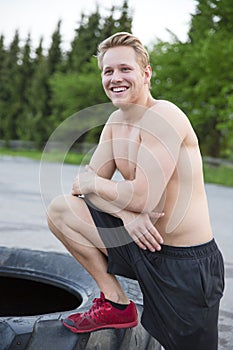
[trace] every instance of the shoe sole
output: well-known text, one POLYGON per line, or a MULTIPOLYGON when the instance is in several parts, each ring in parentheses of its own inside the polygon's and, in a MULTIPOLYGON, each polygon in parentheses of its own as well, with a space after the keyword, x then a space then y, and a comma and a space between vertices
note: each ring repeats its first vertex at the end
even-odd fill
POLYGON ((95 327, 96 328, 81 330, 83 329, 78 329, 75 327, 73 327, 65 323, 65 320, 62 321, 62 322, 64 326, 74 333, 87 333, 99 330, 106 329, 119 329, 132 328, 138 325, 138 320, 129 323, 119 324, 115 324, 99 326, 95 327))

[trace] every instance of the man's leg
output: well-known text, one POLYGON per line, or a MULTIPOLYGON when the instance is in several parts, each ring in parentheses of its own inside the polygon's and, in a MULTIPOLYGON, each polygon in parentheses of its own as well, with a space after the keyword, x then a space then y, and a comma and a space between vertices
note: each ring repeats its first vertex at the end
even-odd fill
POLYGON ((89 211, 84 201, 80 198, 72 196, 60 196, 53 200, 48 209, 48 224, 50 229, 54 234, 64 245, 67 249, 95 280, 99 288, 104 294, 106 298, 114 302, 124 304, 128 304, 129 300, 115 276, 107 273, 107 260, 106 258, 107 252, 99 235, 89 211))
POLYGON ((115 276, 107 273, 107 252, 95 226, 88 208, 83 200, 77 197, 71 196, 61 197, 55 199, 48 208, 48 223, 51 230, 70 252, 78 262, 82 264, 83 266, 95 280, 101 291, 100 298, 94 298, 92 307, 87 312, 72 314, 63 320, 63 324, 74 333, 83 333, 105 328, 127 328, 136 326, 138 322, 137 310, 135 304, 129 300, 115 276))

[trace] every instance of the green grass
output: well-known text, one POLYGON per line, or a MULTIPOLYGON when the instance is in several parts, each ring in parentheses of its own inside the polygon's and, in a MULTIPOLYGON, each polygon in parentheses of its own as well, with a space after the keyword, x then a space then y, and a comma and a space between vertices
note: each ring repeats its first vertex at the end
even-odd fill
POLYGON ((28 150, 16 150, 5 148, 0 148, 0 155, 12 156, 23 157, 31 158, 36 160, 40 160, 41 158, 41 153, 40 151, 28 150))
POLYGON ((72 152, 70 152, 66 155, 64 160, 64 154, 59 152, 43 153, 41 151, 33 150, 23 150, 19 149, 15 150, 3 148, 0 148, 0 155, 12 156, 19 157, 23 157, 30 158, 35 160, 39 160, 43 159, 43 161, 60 162, 64 162, 64 163, 77 165, 82 164, 87 164, 90 158, 90 157, 91 156, 72 152))
POLYGON ((205 182, 207 183, 211 183, 220 184, 226 186, 233 187, 233 166, 223 166, 223 165, 216 167, 210 166, 204 163, 204 174, 205 182))
MULTIPOLYGON (((216 167, 210 166, 204 163, 204 177, 206 183, 213 183, 231 187, 233 187, 233 166, 220 166, 216 167)), ((69 152, 66 156, 64 161, 64 155, 57 152, 54 152, 50 154, 45 154, 43 160, 57 162, 63 162, 76 165, 83 164, 87 164, 90 158, 90 155, 83 157, 85 155, 71 152, 69 152)), ((42 152, 34 150, 13 150, 4 148, 0 148, 0 155, 16 156, 21 157, 25 157, 37 160, 41 160, 42 152)))

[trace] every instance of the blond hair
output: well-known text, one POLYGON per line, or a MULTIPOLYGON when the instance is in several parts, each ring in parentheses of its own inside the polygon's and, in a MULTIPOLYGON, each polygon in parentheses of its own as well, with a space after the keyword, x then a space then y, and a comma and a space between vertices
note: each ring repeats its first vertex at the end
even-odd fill
POLYGON ((149 59, 149 55, 147 51, 138 38, 131 34, 126 32, 119 32, 109 37, 100 43, 98 47, 97 57, 98 61, 98 65, 101 70, 103 69, 103 58, 106 52, 109 48, 111 48, 119 46, 126 46, 131 47, 135 50, 137 61, 141 68, 144 69, 150 64, 149 59))

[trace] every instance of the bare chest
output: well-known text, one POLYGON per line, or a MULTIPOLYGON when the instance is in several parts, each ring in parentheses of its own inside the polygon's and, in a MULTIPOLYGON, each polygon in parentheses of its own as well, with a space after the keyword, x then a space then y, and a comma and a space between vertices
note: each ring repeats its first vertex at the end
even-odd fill
POLYGON ((140 132, 138 128, 126 126, 116 126, 113 130, 112 136, 113 144, 113 153, 116 165, 118 169, 121 173, 125 179, 131 180, 135 178, 135 174, 137 158, 138 151, 140 143, 140 132))

